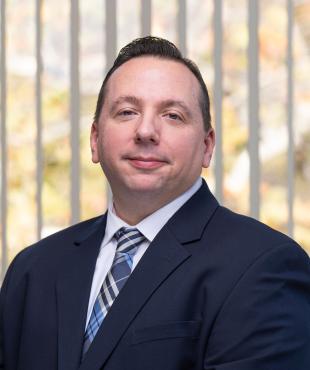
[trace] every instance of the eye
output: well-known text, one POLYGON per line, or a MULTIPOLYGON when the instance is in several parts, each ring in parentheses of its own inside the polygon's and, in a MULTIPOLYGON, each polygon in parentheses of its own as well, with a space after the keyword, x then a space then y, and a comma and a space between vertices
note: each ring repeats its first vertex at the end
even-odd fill
POLYGON ((135 112, 131 110, 125 109, 127 110, 123 110, 119 112, 118 113, 119 116, 130 116, 135 114, 135 112))
POLYGON ((166 117, 171 120, 178 121, 183 121, 183 120, 182 116, 174 112, 169 112, 165 114, 165 118, 166 117))
POLYGON ((136 111, 131 109, 125 108, 123 109, 118 111, 116 114, 115 118, 121 121, 125 121, 134 119, 136 117, 137 113, 136 111))

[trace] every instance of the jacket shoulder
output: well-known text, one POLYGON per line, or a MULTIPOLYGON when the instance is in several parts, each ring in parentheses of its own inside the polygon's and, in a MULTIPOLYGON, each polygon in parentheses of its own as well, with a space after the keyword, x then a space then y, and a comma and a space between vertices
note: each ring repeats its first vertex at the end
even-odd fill
POLYGON ((233 237, 238 237, 242 239, 253 239, 253 243, 254 241, 253 236, 255 236, 258 242, 267 241, 272 244, 296 242, 288 236, 281 232, 249 216, 239 214, 220 205, 217 210, 214 218, 214 222, 222 224, 225 224, 226 233, 233 237))
POLYGON ((242 215, 234 212, 220 205, 217 209, 208 227, 208 232, 206 235, 211 244, 216 249, 215 253, 219 252, 223 255, 237 256, 238 263, 247 261, 248 262, 274 249, 288 246, 292 253, 300 255, 303 258, 309 259, 306 253, 298 243, 288 236, 257 220, 248 216, 242 215))
POLYGON ((105 220, 105 216, 99 216, 94 218, 86 220, 74 225, 68 227, 44 238, 29 246, 20 251, 15 257, 11 263, 7 273, 7 275, 16 274, 21 276, 39 264, 47 266, 55 264, 68 254, 72 248, 75 247, 79 240, 88 236, 95 228, 100 227, 100 224, 105 220))

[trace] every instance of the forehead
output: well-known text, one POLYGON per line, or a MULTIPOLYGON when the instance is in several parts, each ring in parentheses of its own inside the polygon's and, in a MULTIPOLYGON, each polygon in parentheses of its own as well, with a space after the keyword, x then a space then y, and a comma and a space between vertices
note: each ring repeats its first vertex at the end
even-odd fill
POLYGON ((107 84, 107 91, 106 98, 113 100, 121 95, 133 95, 147 99, 168 99, 185 100, 189 104, 198 104, 200 88, 199 84, 195 76, 186 66, 179 62, 172 60, 149 56, 144 56, 132 59, 120 66, 111 76, 107 84))

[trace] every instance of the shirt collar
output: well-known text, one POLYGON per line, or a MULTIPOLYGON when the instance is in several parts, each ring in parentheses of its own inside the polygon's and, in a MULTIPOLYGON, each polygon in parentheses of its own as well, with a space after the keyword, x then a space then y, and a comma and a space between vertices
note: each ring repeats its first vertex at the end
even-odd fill
POLYGON ((191 197, 197 192, 203 182, 200 176, 193 185, 186 191, 178 197, 142 220, 138 224, 134 226, 130 226, 116 215, 114 210, 112 197, 109 201, 106 227, 104 239, 102 245, 103 246, 110 242, 116 232, 122 227, 135 227, 147 238, 149 242, 152 242, 155 237, 162 228, 167 222, 183 205, 191 197))

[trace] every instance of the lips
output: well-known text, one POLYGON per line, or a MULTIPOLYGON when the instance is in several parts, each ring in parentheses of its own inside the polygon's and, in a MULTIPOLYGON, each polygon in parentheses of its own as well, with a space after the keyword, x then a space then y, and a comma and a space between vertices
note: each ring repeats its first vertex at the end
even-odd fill
POLYGON ((130 156, 126 158, 131 165, 136 168, 149 170, 154 169, 161 167, 166 164, 168 163, 165 159, 154 157, 131 156, 130 156))

